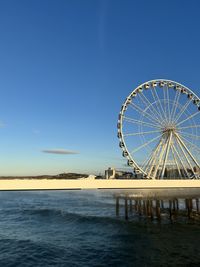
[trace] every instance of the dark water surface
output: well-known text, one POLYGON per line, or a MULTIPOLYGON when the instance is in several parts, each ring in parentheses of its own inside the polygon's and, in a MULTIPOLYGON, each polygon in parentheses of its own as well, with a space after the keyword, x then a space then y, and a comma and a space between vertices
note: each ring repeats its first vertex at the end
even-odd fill
POLYGON ((0 266, 70 266, 187 266, 200 266, 200 224, 193 220, 188 220, 173 222, 167 220, 160 222, 153 221, 133 215, 127 222, 124 218, 123 210, 117 218, 115 212, 115 200, 112 192, 92 191, 42 191, 38 192, 0 192, 0 266))

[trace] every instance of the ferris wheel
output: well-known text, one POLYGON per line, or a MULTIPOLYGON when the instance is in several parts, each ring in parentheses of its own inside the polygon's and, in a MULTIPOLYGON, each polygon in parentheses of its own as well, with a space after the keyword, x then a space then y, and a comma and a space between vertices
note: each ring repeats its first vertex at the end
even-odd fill
POLYGON ((119 145, 122 149, 124 157, 128 159, 127 164, 134 169, 135 173, 146 179, 198 179, 200 176, 200 136, 198 135, 200 126, 200 99, 188 88, 176 82, 169 80, 163 80, 159 79, 149 81, 142 84, 132 91, 125 101, 121 108, 118 120, 118 137, 120 141, 119 145))

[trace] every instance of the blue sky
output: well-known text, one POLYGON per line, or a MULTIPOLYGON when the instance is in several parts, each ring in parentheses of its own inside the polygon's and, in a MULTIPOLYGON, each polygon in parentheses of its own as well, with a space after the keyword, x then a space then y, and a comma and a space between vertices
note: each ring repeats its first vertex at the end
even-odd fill
POLYGON ((198 88, 200 84, 200 37, 199 33, 200 23, 199 11, 200 7, 199 1, 185 1, 171 0, 167 1, 89 0, 43 0, 15 1, 5 0, 0 2, 0 88, 1 92, 0 121, 2 125, 0 129, 0 175, 28 175, 50 173, 70 172, 99 173, 109 166, 124 167, 125 162, 122 158, 118 143, 116 126, 118 114, 122 104, 127 95, 139 84, 151 79, 162 78, 174 80, 186 85, 199 95, 198 88), (62 155, 43 153, 42 150, 58 148, 81 152, 77 154, 62 155))

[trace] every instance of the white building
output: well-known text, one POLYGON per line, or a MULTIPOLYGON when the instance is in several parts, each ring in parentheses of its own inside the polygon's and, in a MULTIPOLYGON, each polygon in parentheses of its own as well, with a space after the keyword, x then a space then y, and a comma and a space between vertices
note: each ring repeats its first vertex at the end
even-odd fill
POLYGON ((105 178, 108 179, 129 179, 133 178, 133 173, 129 172, 125 172, 120 170, 116 170, 115 168, 110 167, 106 170, 105 171, 105 178))
POLYGON ((115 179, 115 176, 116 172, 114 168, 109 167, 106 171, 105 169, 105 178, 108 179, 115 179))

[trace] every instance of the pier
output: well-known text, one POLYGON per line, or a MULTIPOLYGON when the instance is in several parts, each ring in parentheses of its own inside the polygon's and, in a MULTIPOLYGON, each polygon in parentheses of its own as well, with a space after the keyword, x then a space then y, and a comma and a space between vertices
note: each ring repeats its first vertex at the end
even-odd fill
POLYGON ((167 219, 173 222, 181 218, 185 218, 194 220, 200 222, 200 197, 193 198, 189 197, 190 198, 167 198, 143 197, 133 197, 127 194, 121 194, 115 195, 116 203, 116 216, 124 216, 125 220, 129 220, 130 217, 136 216, 139 218, 144 218, 154 221, 152 220, 160 221, 164 219, 167 219))
POLYGON ((179 188, 200 188, 200 180, 191 179, 185 180, 167 180, 165 179, 161 180, 153 179, 155 180, 135 179, 128 179, 130 180, 122 179, 72 179, 74 180, 66 179, 0 179, 0 191, 4 190, 11 190, 9 191, 16 190, 70 190, 99 189, 103 190, 122 189, 153 189, 158 188, 156 189, 179 188))

